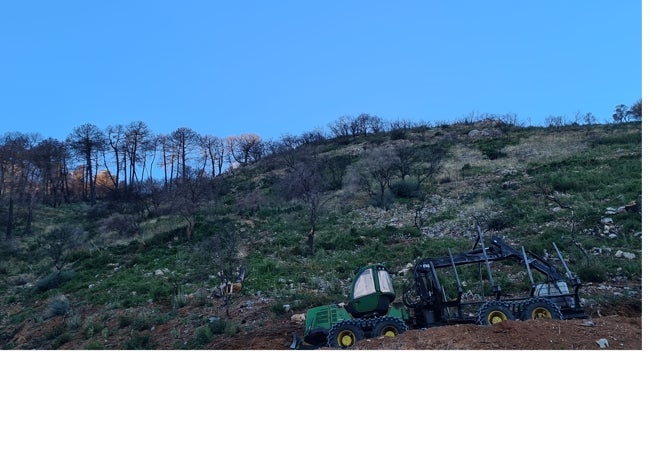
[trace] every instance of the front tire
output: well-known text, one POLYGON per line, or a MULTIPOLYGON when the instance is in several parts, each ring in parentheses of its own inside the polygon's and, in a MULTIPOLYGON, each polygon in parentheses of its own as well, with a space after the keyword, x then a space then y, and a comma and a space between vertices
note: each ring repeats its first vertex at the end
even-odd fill
POLYGON ((493 325, 508 320, 514 320, 516 319, 513 313, 505 304, 494 301, 487 301, 480 307, 477 318, 477 322, 481 325, 493 325))
POLYGON ((353 324, 346 322, 341 322, 336 324, 329 330, 327 338, 327 344, 329 347, 340 348, 349 348, 364 338, 363 330, 359 327, 353 324))

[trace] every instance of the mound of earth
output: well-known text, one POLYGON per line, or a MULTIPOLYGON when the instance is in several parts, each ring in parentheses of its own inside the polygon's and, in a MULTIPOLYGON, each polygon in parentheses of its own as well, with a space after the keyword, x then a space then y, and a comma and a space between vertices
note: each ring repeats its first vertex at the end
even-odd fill
POLYGON ((556 320, 542 319, 523 321, 507 321, 491 326, 482 326, 467 324, 408 331, 395 337, 385 337, 363 340, 356 344, 356 349, 427 349, 500 350, 504 349, 521 350, 559 350, 612 349, 641 349, 641 317, 607 316, 593 319, 556 320))

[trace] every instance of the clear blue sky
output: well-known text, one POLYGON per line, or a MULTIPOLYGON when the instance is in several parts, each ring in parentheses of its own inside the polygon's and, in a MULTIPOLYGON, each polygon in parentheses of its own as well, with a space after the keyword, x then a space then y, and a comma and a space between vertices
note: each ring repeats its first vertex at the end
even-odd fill
POLYGON ((374 114, 388 120, 453 121, 474 114, 514 114, 525 123, 542 124, 548 116, 563 116, 572 121, 576 113, 591 113, 600 121, 610 121, 616 104, 630 105, 641 98, 642 38, 641 0, 561 0, 539 1, 504 0, 296 1, 127 1, 25 0, 4 3, 0 17, 0 134, 11 130, 63 139, 81 123, 93 123, 100 127, 142 120, 156 133, 168 133, 181 126, 219 136, 252 132, 270 140, 286 133, 297 134, 322 127, 343 115, 374 114))

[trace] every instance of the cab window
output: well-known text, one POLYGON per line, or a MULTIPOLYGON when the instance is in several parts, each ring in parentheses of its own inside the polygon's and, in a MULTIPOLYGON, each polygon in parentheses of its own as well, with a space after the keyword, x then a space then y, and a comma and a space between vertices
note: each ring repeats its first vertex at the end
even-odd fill
POLYGON ((371 269, 367 269, 359 275, 356 282, 354 286, 353 295, 353 299, 357 299, 375 292, 375 288, 371 269))
POLYGON ((389 273, 385 270, 379 270, 378 272, 379 284, 381 293, 389 293, 394 294, 394 290, 391 279, 389 273))

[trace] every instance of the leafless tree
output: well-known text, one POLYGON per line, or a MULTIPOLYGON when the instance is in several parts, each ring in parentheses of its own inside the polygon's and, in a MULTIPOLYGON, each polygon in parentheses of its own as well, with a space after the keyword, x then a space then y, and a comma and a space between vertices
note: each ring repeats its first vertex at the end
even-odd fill
POLYGON ((106 138, 108 147, 105 150, 110 150, 113 156, 112 160, 115 167, 115 171, 114 173, 110 171, 110 166, 105 154, 103 154, 104 160, 104 166, 112 183, 115 190, 119 189, 119 187, 122 170, 124 170, 124 179, 126 182, 126 157, 125 152, 126 148, 124 143, 125 141, 125 127, 120 124, 118 125, 112 125, 106 128, 106 138))
POLYGON ((306 205, 309 211, 309 221, 310 229, 307 235, 307 244, 310 254, 314 254, 314 239, 317 228, 319 216, 324 206, 332 199, 333 195, 327 195, 327 192, 331 187, 325 176, 321 171, 321 162, 314 158, 309 158, 298 162, 291 168, 291 172, 286 177, 282 186, 282 193, 288 199, 299 199, 306 205))
POLYGON ((388 205, 387 192, 393 179, 398 175, 398 167, 399 161, 394 150, 392 149, 381 148, 372 150, 364 156, 351 167, 348 172, 348 181, 364 190, 370 196, 376 196, 379 204, 382 208, 387 209, 388 205))
POLYGON ((106 138, 103 132, 96 126, 92 124, 83 124, 73 129, 72 133, 68 136, 68 143, 71 149, 76 151, 78 157, 82 159, 85 166, 84 193, 83 198, 87 198, 85 190, 87 184, 89 190, 89 200, 91 205, 95 205, 96 201, 96 192, 94 175, 98 160, 98 156, 100 151, 104 150, 106 143, 106 138))
POLYGON ((449 143, 442 142, 431 146, 422 147, 418 149, 418 163, 411 168, 411 176, 414 177, 417 183, 418 189, 420 188, 422 184, 440 172, 444 158, 448 153, 450 147, 449 143))
POLYGON ((222 174, 225 163, 226 155, 224 141, 220 138, 209 134, 201 136, 200 141, 202 159, 204 163, 210 163, 210 175, 212 178, 222 174))
POLYGON ((181 127, 172 132, 169 137, 178 157, 178 167, 177 171, 180 175, 181 182, 185 182, 188 177, 188 172, 190 168, 189 163, 188 165, 192 153, 199 144, 199 134, 187 127, 181 127))
POLYGON ((332 133, 335 138, 341 138, 346 137, 352 135, 351 126, 352 118, 348 116, 342 116, 337 119, 328 125, 332 133))
POLYGON ((237 137, 235 144, 234 152, 231 157, 238 163, 242 165, 246 165, 258 161, 264 154, 264 145, 260 136, 253 133, 244 133, 237 137))
POLYGON ((42 202, 52 207, 57 207, 67 199, 69 190, 67 184, 68 171, 67 166, 69 157, 69 153, 65 143, 55 139, 49 138, 38 143, 35 148, 34 152, 36 164, 39 168, 41 181, 40 185, 42 190, 43 196, 42 202))
POLYGON ((125 133, 125 152, 127 158, 128 172, 128 180, 124 181, 128 184, 129 191, 133 191, 138 181, 142 181, 144 177, 144 171, 146 167, 147 153, 155 148, 154 138, 148 126, 142 121, 128 123, 125 133), (140 175, 138 178, 138 165, 142 163, 140 175))
POLYGON ((641 120, 642 118, 642 100, 640 99, 632 105, 628 112, 630 116, 636 120, 641 120))

